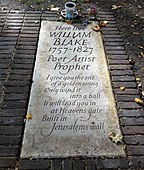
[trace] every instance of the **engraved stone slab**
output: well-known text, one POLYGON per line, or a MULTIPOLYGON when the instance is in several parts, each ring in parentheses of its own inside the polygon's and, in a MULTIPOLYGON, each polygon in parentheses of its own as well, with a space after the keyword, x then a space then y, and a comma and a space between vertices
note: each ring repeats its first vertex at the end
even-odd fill
POLYGON ((31 156, 34 158, 52 158, 59 157, 82 156, 124 156, 125 154, 122 145, 117 145, 108 138, 108 132, 120 133, 117 113, 110 81, 109 73, 104 51, 101 34, 92 30, 90 25, 83 29, 73 25, 69 25, 65 23, 59 23, 55 22, 43 21, 41 28, 35 67, 28 110, 27 114, 32 114, 32 120, 27 120, 24 135, 21 158, 27 158, 31 156))

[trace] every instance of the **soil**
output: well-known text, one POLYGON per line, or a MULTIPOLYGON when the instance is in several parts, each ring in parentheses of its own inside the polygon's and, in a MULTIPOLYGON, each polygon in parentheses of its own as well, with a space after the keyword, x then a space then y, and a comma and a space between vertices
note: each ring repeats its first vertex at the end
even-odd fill
MULTIPOLYGON (((107 11, 112 11, 117 21, 118 26, 122 34, 129 58, 132 62, 134 65, 134 69, 135 77, 139 77, 142 83, 142 87, 140 87, 140 91, 144 91, 144 4, 143 0, 110 0, 104 1, 106 0, 98 0, 100 1, 91 0, 93 1, 87 5, 95 4, 96 7, 107 11), (114 7, 116 9, 112 9, 112 5, 114 5, 114 7)), ((66 2, 66 0, 35 0, 4 0, 1 2, 0 0, 0 8, 3 10, 8 9, 29 10, 47 10, 49 9, 52 4, 56 7, 60 7, 60 8, 64 7, 64 2, 66 2)), ((80 3, 83 4, 82 0, 77 0, 82 2, 80 3)))

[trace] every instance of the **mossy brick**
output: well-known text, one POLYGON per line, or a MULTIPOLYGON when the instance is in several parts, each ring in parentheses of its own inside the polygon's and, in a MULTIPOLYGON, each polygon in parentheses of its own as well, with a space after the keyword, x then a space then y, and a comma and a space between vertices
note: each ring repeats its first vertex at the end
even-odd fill
POLYGON ((123 46, 113 46, 115 47, 110 46, 106 46, 105 49, 107 51, 121 51, 125 50, 125 47, 123 46))
MULTIPOLYGON (((11 59, 0 59, 0 63, 6 65, 4 64, 8 64, 9 65, 11 61, 11 59)), ((1 70, 2 70, 0 67, 0 72, 1 74, 1 70)), ((4 69, 3 68, 3 70, 4 70, 4 69)), ((7 70, 8 70, 8 69, 7 68, 7 70)))
POLYGON ((61 170, 62 166, 62 160, 60 159, 53 159, 51 162, 51 170, 61 170))
MULTIPOLYGON (((119 35, 119 31, 107 30, 102 30, 102 34, 105 35, 112 35, 110 34, 115 35, 119 35)), ((113 38, 113 37, 112 36, 112 38, 113 38)))
POLYGON ((20 159, 19 165, 19 169, 22 170, 31 170, 29 169, 33 170, 37 169, 42 170, 52 170, 50 169, 51 165, 50 161, 47 159, 39 159, 35 160, 35 159, 30 160, 26 159, 20 159))
POLYGON ((14 41, 12 42, 17 41, 17 37, 0 37, 0 41, 7 42, 8 41, 9 42, 14 41))
POLYGON ((124 168, 128 168, 129 167, 128 162, 125 158, 121 158, 117 159, 118 158, 114 158, 112 159, 98 159, 97 162, 97 169, 113 169, 124 168))
POLYGON ((0 135, 0 145, 9 145, 13 146, 14 145, 19 145, 21 140, 21 136, 20 135, 18 136, 10 136, 0 135))
POLYGON ((34 60, 30 58, 31 59, 16 59, 15 58, 14 63, 19 64, 33 64, 34 60))
MULTIPOLYGON (((105 34, 101 36, 104 38, 121 38, 122 36, 118 34, 113 34, 115 35, 111 34, 109 35, 110 34, 105 34)), ((106 47, 109 47, 109 45, 108 43, 106 47)), ((117 47, 115 45, 112 47, 117 47)), ((115 29, 114 27, 113 29, 115 29)))
POLYGON ((0 157, 16 157, 18 153, 18 146, 2 146, 1 144, 0 149, 0 157))
POLYGON ((120 81, 116 82, 112 82, 114 88, 121 88, 119 87, 124 86, 126 88, 137 88, 137 86, 135 82, 127 82, 123 81, 119 82, 120 81))
POLYGON ((72 170, 72 159, 67 159, 63 161, 62 164, 62 170, 72 170))
POLYGON ((142 145, 136 146, 128 145, 127 147, 127 151, 128 155, 135 155, 144 156, 144 146, 142 145))
POLYGON ((104 43, 107 42, 122 42, 124 41, 120 38, 104 38, 104 43))
POLYGON ((135 125, 133 126, 140 125, 144 125, 144 117, 135 117, 133 118, 129 117, 131 118, 125 117, 123 117, 119 120, 121 120, 121 124, 124 125, 135 125))
POLYGON ((121 94, 123 95, 115 95, 116 101, 119 102, 134 102, 135 97, 136 98, 139 98, 139 95, 133 95, 129 94, 125 95, 121 94))
POLYGON ((126 76, 127 75, 132 76, 133 75, 133 71, 131 70, 113 70, 111 71, 110 72, 111 76, 126 76))
POLYGON ((139 90, 137 89, 126 89, 122 91, 120 88, 116 88, 118 89, 114 89, 114 91, 116 94, 117 95, 125 95, 129 94, 134 95, 139 95, 139 90))
MULTIPOLYGON (((104 42, 105 47, 106 46, 110 46, 108 47, 112 46, 113 46, 113 47, 118 45, 119 46, 123 46, 125 44, 122 42, 104 42)), ((108 37, 108 35, 104 35, 107 37, 108 37)))
POLYGON ((118 64, 116 65, 110 65, 109 67, 111 72, 111 70, 132 70, 133 66, 132 68, 132 65, 126 65, 118 64))
POLYGON ((127 60, 122 60, 118 59, 118 60, 109 59, 109 62, 108 60, 109 65, 123 64, 125 65, 129 64, 128 65, 130 64, 128 60, 126 59, 127 60))
POLYGON ((31 80, 31 75, 27 75, 19 74, 20 75, 16 74, 10 74, 9 79, 10 80, 14 80, 12 81, 16 80, 27 81, 31 80))
POLYGON ((17 46, 17 50, 21 50, 25 49, 32 50, 36 50, 37 47, 35 46, 33 46, 25 44, 26 45, 19 45, 17 46))
POLYGON ((22 132, 22 126, 0 126, 0 135, 20 135, 22 132))
POLYGON ((73 170, 84 170, 85 169, 84 166, 85 168, 85 164, 84 160, 73 160, 73 170))
MULTIPOLYGON (((114 27, 102 27, 101 30, 104 31, 118 31, 118 28, 116 27, 112 28, 114 27)), ((118 37, 121 37, 121 35, 118 35, 118 37)), ((108 25, 108 24, 107 23, 107 25, 108 25)), ((117 36, 116 35, 116 37, 117 37, 117 36)))
POLYGON ((33 65, 31 64, 17 64, 13 63, 11 66, 12 69, 32 69, 33 67, 33 65))
POLYGON ((123 134, 126 135, 144 135, 144 126, 124 126, 126 127, 122 127, 123 134))
POLYGON ((38 38, 39 35, 37 34, 30 34, 24 33, 26 34, 22 33, 24 34, 20 34, 20 37, 26 38, 24 37, 34 38, 38 38))
POLYGON ((124 50, 115 50, 117 51, 111 50, 113 51, 106 50, 106 54, 109 55, 117 55, 115 54, 122 55, 126 55, 126 51, 124 50))
POLYGON ((20 88, 16 87, 8 87, 5 89, 5 93, 17 93, 15 94, 24 93, 29 93, 29 87, 18 87, 20 88))
MULTIPOLYGON (((19 74, 24 75, 31 75, 32 74, 32 70, 30 69, 11 69, 10 73, 15 75, 19 74)), ((29 59, 32 60, 34 59, 29 59)))
POLYGON ((21 50, 17 49, 16 52, 17 54, 21 53, 19 54, 35 54, 35 50, 31 49, 33 50, 28 49, 26 50, 27 49, 23 49, 21 50))
POLYGON ((0 116, 3 117, 24 117, 25 113, 26 115, 26 110, 24 109, 1 109, 0 112, 0 116))
POLYGON ((35 54, 15 54, 15 58, 18 59, 34 59, 35 58, 35 54))
POLYGON ((8 125, 12 126, 15 126, 20 125, 21 126, 24 122, 23 117, 0 117, 0 125, 8 126, 6 125, 10 126, 8 125))
POLYGON ((139 109, 137 110, 119 110, 119 112, 118 112, 120 117, 144 117, 144 111, 142 108, 141 110, 139 109))
MULTIPOLYGON (((115 60, 127 60, 128 58, 128 56, 126 55, 107 55, 108 59, 115 60)), ((114 41, 114 43, 115 43, 115 42, 114 41)))
POLYGON ((12 58, 12 54, 1 54, 0 57, 0 59, 7 59, 5 58, 10 59, 12 58))
MULTIPOLYGON (((27 42, 27 43, 32 42, 37 42, 37 38, 32 38, 26 37, 22 37, 18 40, 20 41, 27 42)), ((30 29, 28 26, 28 31, 30 29)), ((25 30, 27 30, 26 27, 25 30)))
MULTIPOLYGON (((32 26, 34 27, 26 26, 24 27, 22 27, 22 31, 26 31, 30 30, 33 31, 37 31, 35 30, 39 31, 39 27, 35 26, 36 27, 32 26)), ((25 42, 26 39, 30 39, 28 40, 33 41, 31 39, 37 40, 37 38, 28 38, 30 37, 24 38, 25 37, 21 38, 23 37, 20 38, 23 39, 25 42)))
POLYGON ((27 105, 27 101, 22 101, 24 102, 19 101, 15 101, 11 100, 13 101, 3 101, 1 105, 1 108, 4 109, 15 109, 16 108, 21 109, 25 109, 27 105))
POLYGON ((10 67, 10 63, 6 63, 2 64, 0 62, 0 68, 3 69, 8 69, 10 67))
POLYGON ((15 157, 0 157, 0 168, 14 168, 15 167, 16 159, 15 157))
POLYGON ((125 135, 124 138, 124 142, 128 145, 144 145, 144 135, 125 135))
POLYGON ((124 101, 126 102, 118 102, 117 105, 119 108, 124 109, 140 109, 143 107, 139 105, 135 102, 128 102, 124 101))
POLYGON ((96 170, 96 161, 93 159, 86 159, 85 163, 86 161, 86 165, 85 165, 87 170, 96 170))
POLYGON ((112 81, 115 82, 125 82, 123 81, 128 82, 135 82, 135 78, 132 76, 124 75, 126 76, 112 76, 112 81))
POLYGON ((0 50, 0 55, 3 54, 11 54, 13 51, 13 47, 12 49, 8 49, 0 50))
POLYGON ((33 42, 26 43, 28 42, 22 41, 21 40, 17 42, 17 46, 22 46, 30 44, 28 45, 31 46, 36 46, 37 45, 37 41, 33 42))
MULTIPOLYGON (((26 87, 30 85, 30 79, 26 80, 22 79, 24 80, 20 79, 22 80, 19 79, 15 80, 11 79, 7 82, 6 86, 9 87, 11 86, 16 87, 16 86, 19 87, 26 87)), ((23 76, 22 74, 21 76, 23 76)), ((15 95, 13 96, 15 97, 15 95)), ((15 98, 15 99, 16 99, 17 98, 15 98)))

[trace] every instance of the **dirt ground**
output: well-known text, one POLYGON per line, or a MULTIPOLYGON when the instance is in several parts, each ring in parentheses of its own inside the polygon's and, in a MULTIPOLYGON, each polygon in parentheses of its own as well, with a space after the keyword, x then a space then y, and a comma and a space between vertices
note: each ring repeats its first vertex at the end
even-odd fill
MULTIPOLYGON (((142 84, 142 88, 139 83, 140 89, 142 91, 144 91, 144 1, 142 0, 101 0, 97 1, 93 0, 92 1, 89 5, 93 3, 98 7, 96 8, 101 8, 101 9, 113 11, 114 14, 116 18, 117 22, 119 28, 122 33, 123 39, 125 43, 127 50, 129 58, 132 62, 134 65, 134 69, 135 77, 141 78, 140 79, 142 84)), ((62 7, 64 2, 66 2, 66 0, 17 0, 0 0, 0 8, 3 10, 8 9, 29 10, 47 10, 51 5, 55 5, 55 7, 62 7)), ((81 0, 78 0, 78 2, 81 1, 80 3, 83 4, 81 0)))

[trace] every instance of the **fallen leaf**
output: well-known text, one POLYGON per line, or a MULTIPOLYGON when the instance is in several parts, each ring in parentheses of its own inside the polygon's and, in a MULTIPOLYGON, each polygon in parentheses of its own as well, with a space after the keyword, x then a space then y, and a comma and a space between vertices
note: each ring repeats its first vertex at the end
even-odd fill
POLYGON ((60 8, 58 7, 54 7, 56 8, 51 8, 51 11, 59 11, 60 8))
POLYGON ((38 21, 36 19, 35 24, 38 24, 38 21))
POLYGON ((144 57, 144 53, 142 51, 140 54, 143 59, 144 57))
POLYGON ((123 143, 123 136, 119 133, 115 135, 113 132, 110 132, 108 135, 108 136, 111 140, 117 144, 119 141, 119 143, 123 143))
POLYGON ((129 58, 129 62, 133 65, 135 64, 135 61, 131 58, 129 58))
POLYGON ((134 35, 139 35, 139 32, 133 32, 134 35))
POLYGON ((142 83, 140 81, 138 84, 139 89, 140 88, 142 87, 142 83))
POLYGON ((144 105, 144 101, 138 98, 135 98, 134 101, 139 104, 144 105))
POLYGON ((93 26, 92 25, 92 29, 97 32, 100 32, 101 30, 101 28, 97 25, 93 26))
POLYGON ((29 160, 32 160, 34 158, 31 156, 30 155, 29 160))
POLYGON ((123 7, 121 5, 117 6, 118 5, 112 5, 112 10, 113 10, 123 7))
POLYGON ((31 120, 32 118, 32 114, 30 113, 31 114, 27 114, 26 117, 27 120, 31 120))
POLYGON ((120 89, 122 91, 123 91, 127 88, 125 86, 121 86, 120 89))
POLYGON ((144 46, 139 45, 138 47, 141 49, 144 49, 144 46))
POLYGON ((71 20, 67 20, 66 23, 71 25, 73 21, 71 20))
POLYGON ((138 77, 136 77, 136 81, 140 81, 140 78, 138 77))
POLYGON ((104 27, 110 22, 106 21, 101 21, 99 25, 99 27, 104 27))

